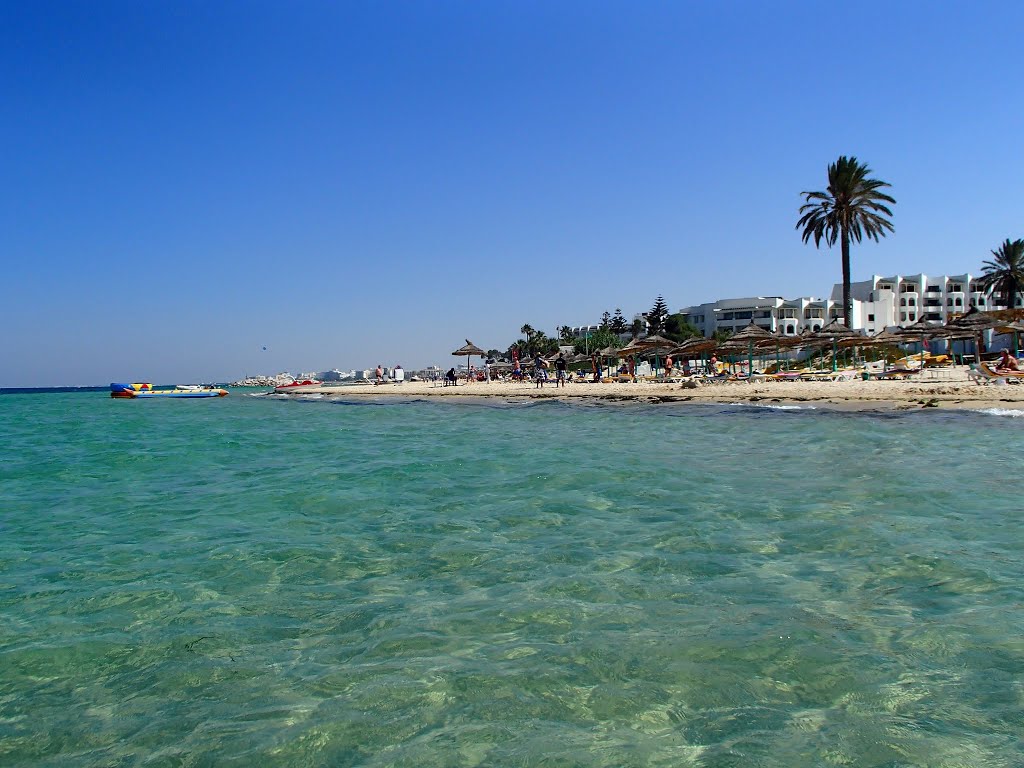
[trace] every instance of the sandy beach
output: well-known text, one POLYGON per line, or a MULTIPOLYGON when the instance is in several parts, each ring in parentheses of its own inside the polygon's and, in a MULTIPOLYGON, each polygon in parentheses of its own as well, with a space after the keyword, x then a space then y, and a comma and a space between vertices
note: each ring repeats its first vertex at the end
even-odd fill
POLYGON ((695 387, 677 383, 570 383, 557 389, 552 381, 537 389, 533 381, 460 383, 456 386, 442 386, 440 382, 418 382, 306 387, 289 395, 294 397, 314 395, 345 397, 444 397, 526 399, 534 398, 591 399, 606 401, 723 403, 809 404, 846 410, 906 409, 929 407, 965 409, 1024 408, 1024 386, 991 383, 980 385, 968 380, 964 370, 935 371, 932 379, 908 381, 790 381, 703 383, 695 387))

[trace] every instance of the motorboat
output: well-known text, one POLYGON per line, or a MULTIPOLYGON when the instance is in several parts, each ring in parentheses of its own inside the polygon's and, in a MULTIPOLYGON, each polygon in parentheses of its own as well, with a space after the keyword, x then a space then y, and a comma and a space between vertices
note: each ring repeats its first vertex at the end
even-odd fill
POLYGON ((126 399, 153 398, 201 398, 222 397, 228 395, 227 390, 210 386, 195 385, 177 386, 173 389, 156 390, 150 383, 111 383, 111 397, 126 399))

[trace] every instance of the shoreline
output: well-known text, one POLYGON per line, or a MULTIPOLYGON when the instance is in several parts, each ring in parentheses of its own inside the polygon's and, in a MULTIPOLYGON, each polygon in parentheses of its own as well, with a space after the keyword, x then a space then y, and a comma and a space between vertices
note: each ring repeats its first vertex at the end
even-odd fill
POLYGON ((552 381, 538 390, 533 382, 479 382, 449 386, 428 382, 413 382, 331 386, 315 385, 282 395, 291 398, 313 395, 349 398, 442 398, 587 401, 655 404, 662 403, 686 403, 732 405, 792 405, 819 406, 843 411, 934 409, 961 410, 1024 409, 1024 387, 992 384, 980 385, 967 381, 856 381, 835 382, 733 382, 688 388, 678 383, 572 383, 556 389, 552 381))

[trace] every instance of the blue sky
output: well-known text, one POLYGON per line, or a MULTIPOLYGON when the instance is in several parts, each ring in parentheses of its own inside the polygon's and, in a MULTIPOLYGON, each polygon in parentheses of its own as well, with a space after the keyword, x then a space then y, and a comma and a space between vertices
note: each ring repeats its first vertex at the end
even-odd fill
POLYGON ((838 252, 803 245, 795 228, 800 191, 824 188, 826 166, 841 154, 855 155, 893 185, 895 235, 853 249, 853 274, 975 271, 1004 238, 1024 237, 1024 68, 1015 35, 1024 25, 1024 3, 976 3, 518 2, 82 2, 0 5, 0 265, 0 386, 99 384, 119 380, 188 381, 232 379, 246 374, 349 367, 449 365, 466 337, 485 348, 508 346, 525 322, 544 330, 596 321, 603 311, 643 312, 662 294, 673 309, 718 298, 752 295, 826 295, 840 276, 838 252))

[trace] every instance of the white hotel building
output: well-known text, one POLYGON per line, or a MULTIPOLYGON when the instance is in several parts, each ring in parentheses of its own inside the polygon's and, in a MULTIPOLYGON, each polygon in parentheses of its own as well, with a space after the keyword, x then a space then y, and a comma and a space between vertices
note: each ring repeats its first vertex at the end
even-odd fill
MULTIPOLYGON (((981 288, 976 275, 930 276, 922 273, 913 275, 874 276, 869 280, 851 283, 853 309, 852 327, 873 334, 886 328, 911 325, 920 320, 942 324, 975 306, 983 310, 1007 308, 1005 299, 981 288)), ((825 300, 808 297, 787 300, 780 297, 758 297, 726 299, 681 309, 690 322, 707 337, 720 330, 736 332, 752 322, 773 333, 789 335, 818 330, 833 319, 842 318, 842 284, 835 284, 830 299, 825 300)), ((1019 294, 1013 304, 1017 307, 1024 305, 1019 294)))

